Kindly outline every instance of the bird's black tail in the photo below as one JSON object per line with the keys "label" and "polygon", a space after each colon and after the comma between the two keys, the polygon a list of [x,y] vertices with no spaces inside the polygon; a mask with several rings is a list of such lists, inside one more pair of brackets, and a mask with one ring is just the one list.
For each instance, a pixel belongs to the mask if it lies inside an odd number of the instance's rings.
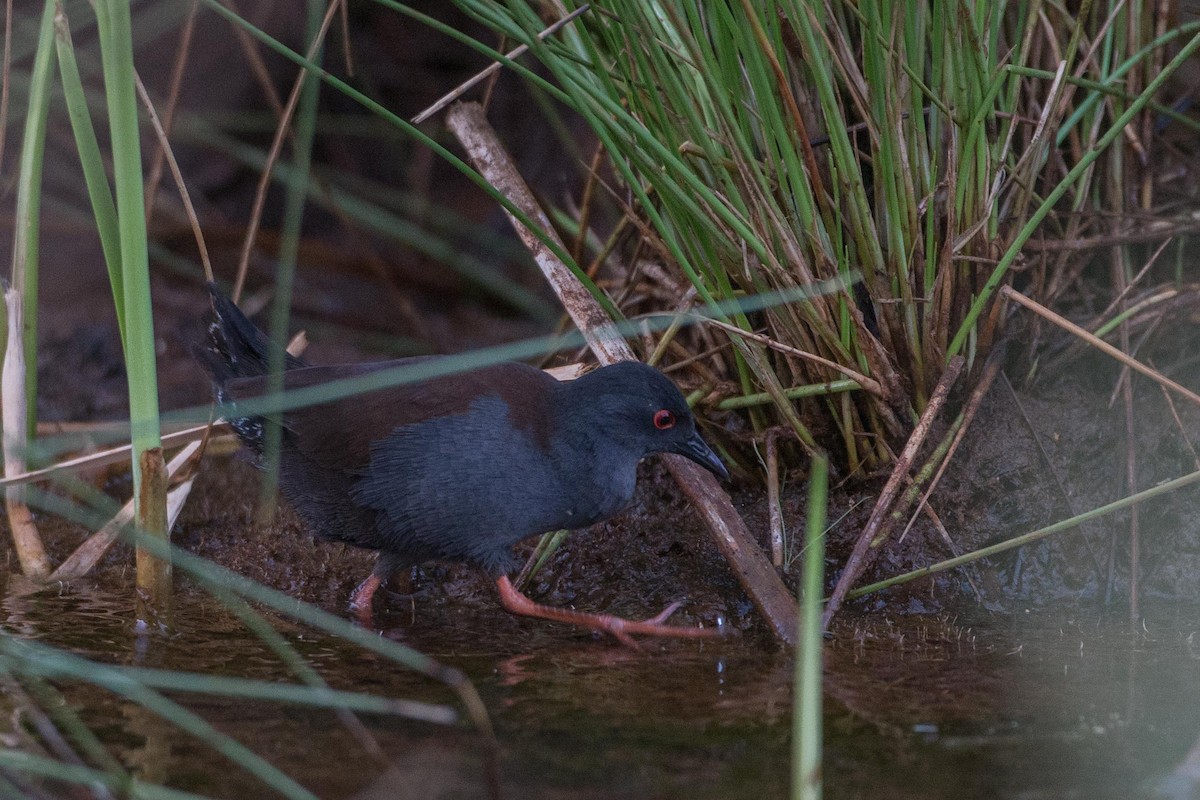
{"label": "bird's black tail", "polygon": [[[270,341],[215,284],[209,283],[206,287],[210,295],[211,309],[206,315],[207,341],[193,349],[195,356],[211,375],[219,401],[225,384],[231,379],[265,375],[269,368]],[[288,354],[285,358],[285,370],[305,366],[304,361]]]}

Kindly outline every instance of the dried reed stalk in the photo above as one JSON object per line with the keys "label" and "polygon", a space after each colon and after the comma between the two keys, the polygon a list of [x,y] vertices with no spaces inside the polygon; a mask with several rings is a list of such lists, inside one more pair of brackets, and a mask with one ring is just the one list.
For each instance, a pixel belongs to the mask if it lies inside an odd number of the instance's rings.
{"label": "dried reed stalk", "polygon": [[[726,560],[777,639],[790,645],[796,640],[797,604],[733,507],[729,497],[713,475],[681,456],[665,455],[664,461],[682,490],[702,516]],[[476,168],[492,186],[519,209],[562,253],[566,250],[485,117],[483,109],[478,103],[459,103],[447,113],[447,125],[458,138]],[[603,365],[636,358],[598,302],[544,241],[509,211],[508,217],[597,358]]]}

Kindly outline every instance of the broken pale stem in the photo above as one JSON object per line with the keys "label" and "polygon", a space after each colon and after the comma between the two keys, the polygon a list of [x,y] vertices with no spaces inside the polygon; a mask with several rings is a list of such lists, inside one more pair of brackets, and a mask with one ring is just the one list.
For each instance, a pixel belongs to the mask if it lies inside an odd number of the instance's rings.
{"label": "broken pale stem", "polygon": [[[453,106],[447,115],[447,125],[463,145],[473,164],[491,185],[521,211],[539,231],[563,253],[566,248],[488,122],[481,106],[476,103],[464,103]],[[601,362],[606,364],[635,359],[635,355],[621,336],[604,310],[581,282],[533,230],[506,209],[506,215],[573,321]]]}
{"label": "broken pale stem", "polygon": [[[432,105],[412,119],[412,124],[419,125],[452,103],[476,85],[505,66],[505,62],[495,61],[487,67],[446,94]],[[537,34],[538,40],[543,40],[552,35],[589,9],[591,4],[584,4]],[[505,61],[513,61],[528,51],[529,46],[523,44],[504,55]]]}
{"label": "broken pale stem", "polygon": [[[664,460],[680,488],[689,496],[730,566],[777,639],[788,644],[794,643],[798,617],[797,604],[733,507],[728,495],[709,472],[680,456],[665,455]],[[475,102],[454,105],[447,115],[447,125],[464,146],[472,162],[486,180],[535,223],[562,252],[567,252],[487,121],[481,106]],[[634,353],[619,335],[606,313],[569,268],[539,239],[510,213],[509,217],[553,289],[602,364],[634,359]]]}
{"label": "broken pale stem", "polygon": [[780,506],[780,482],[777,435],[772,431],[767,433],[765,442],[769,521],[772,562],[774,566],[779,567],[783,565],[783,543],[784,535],[782,513]]}
{"label": "broken pale stem", "polygon": [[893,506],[911,467],[933,424],[945,403],[951,388],[964,368],[965,360],[960,356],[954,356],[949,361],[925,409],[896,462],[888,481],[880,495],[869,519],[859,536],[827,604],[823,619],[823,628],[827,628],[847,594],[866,566],[866,555],[877,535],[883,535],[895,517]]}
{"label": "broken pale stem", "polygon": [[[105,525],[86,539],[50,576],[50,581],[63,581],[75,579],[89,573],[117,540],[122,529],[132,522],[134,514],[132,499]],[[194,480],[194,476],[172,488],[167,495],[167,531],[172,529],[187,498]],[[173,458],[167,467],[168,479],[175,476],[200,448],[200,441],[190,443]]]}
{"label": "broken pale stem", "polygon": [[[2,404],[3,444],[5,475],[10,476],[25,473],[28,436],[26,398],[24,343],[22,331],[24,321],[22,297],[14,288],[5,292],[8,320],[7,344],[0,382],[0,400]],[[24,574],[32,578],[42,578],[50,573],[50,564],[26,501],[24,488],[20,485],[12,485],[5,488],[7,512],[15,548]]]}
{"label": "broken pale stem", "polygon": [[[133,445],[122,445],[117,447],[62,461],[47,467],[6,477],[0,480],[0,486],[9,486],[31,482],[50,477],[59,473],[98,467],[129,461]],[[177,431],[161,437],[162,445],[167,448],[201,440],[209,426],[203,425]],[[213,451],[215,442],[227,442],[231,445],[230,452],[240,447],[232,435],[222,434],[221,438],[209,439],[209,451]],[[214,423],[214,427],[225,431],[223,419]]]}
{"label": "broken pale stem", "polygon": [[[137,615],[139,622],[169,626],[171,617],[172,568],[169,560],[158,557],[142,546],[136,549]],[[137,507],[137,523],[141,530],[164,541],[168,540],[166,488],[167,477],[162,447],[145,449],[140,456],[141,479]]]}

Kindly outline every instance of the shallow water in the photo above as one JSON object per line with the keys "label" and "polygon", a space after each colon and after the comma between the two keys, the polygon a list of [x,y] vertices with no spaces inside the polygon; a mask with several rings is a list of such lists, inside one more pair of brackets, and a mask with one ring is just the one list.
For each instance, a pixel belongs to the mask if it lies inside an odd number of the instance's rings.
{"label": "shallow water", "polygon": [[[827,642],[825,782],[829,798],[1151,798],[1200,736],[1200,609],[1163,605],[1135,630],[1119,617],[1086,610],[1049,609],[971,627],[957,620],[910,617],[842,622]],[[387,620],[389,635],[465,670],[480,690],[501,740],[505,796],[527,798],[771,798],[787,796],[792,661],[747,638],[719,644],[674,643],[634,652],[534,622],[513,627],[504,615],[446,605]],[[481,746],[466,724],[451,729],[388,717],[362,717],[388,759],[374,760],[329,711],[241,700],[175,695],[185,706],[256,750],[322,798],[483,798]],[[180,590],[177,633],[169,637],[136,635],[129,600],[84,586],[62,594],[8,595],[2,604],[6,630],[107,662],[292,681],[275,656],[217,603],[193,588]],[[216,754],[143,709],[92,687],[65,686],[67,697],[126,765],[176,788],[231,798],[274,796]],[[334,687],[452,704],[448,690],[334,639],[285,622],[280,629]]]}

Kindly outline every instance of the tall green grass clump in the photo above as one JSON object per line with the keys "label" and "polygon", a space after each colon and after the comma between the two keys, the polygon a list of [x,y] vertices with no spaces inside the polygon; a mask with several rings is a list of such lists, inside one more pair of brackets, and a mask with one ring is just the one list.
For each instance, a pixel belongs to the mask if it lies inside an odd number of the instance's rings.
{"label": "tall green grass clump", "polygon": [[[545,26],[536,3],[457,1],[470,15],[512,40],[527,43],[549,73],[556,97],[585,118],[608,156],[607,189],[634,222],[628,255],[667,266],[712,312],[717,303],[772,292],[826,286],[807,300],[717,317],[734,328],[731,348],[712,348],[703,325],[678,335],[691,346],[668,351],[668,361],[686,359],[711,405],[746,405],[755,433],[783,423],[808,442],[811,428],[851,472],[890,464],[894,445],[923,409],[949,357],[962,353],[973,365],[999,334],[1001,306],[991,301],[1034,232],[1057,238],[1077,233],[1085,211],[1104,211],[1115,190],[1095,188],[1129,179],[1129,169],[1116,175],[1097,157],[1127,126],[1149,118],[1155,76],[1172,69],[1151,19],[1131,21],[1120,3],[1111,12],[1085,1],[1074,15],[1064,6],[1031,3],[750,0],[719,2],[601,0],[559,36],[539,42],[533,34]],[[1053,284],[1046,272],[1063,263],[1036,263],[1034,290]],[[739,402],[737,395],[760,397],[770,405]],[[645,284],[662,271],[640,271]],[[738,331],[762,333],[752,341]],[[793,397],[816,397],[797,406]]]}
{"label": "tall green grass clump", "polygon": [[[14,248],[12,286],[21,299],[22,323],[14,333],[23,337],[25,418],[27,431],[9,430],[8,449],[28,447],[25,434],[36,433],[36,368],[39,229],[42,170],[55,57],[102,246],[111,281],[128,376],[137,525],[166,538],[165,475],[160,436],[153,322],[150,299],[148,252],[131,21],[128,3],[100,0],[95,7],[113,173],[111,189],[81,80],[66,14],[61,4],[46,0],[37,39],[22,152],[17,216],[20,233]],[[169,619],[170,565],[138,549],[139,616]],[[33,577],[45,577],[49,566],[22,555],[23,569]],[[9,516],[15,531],[19,526],[13,510],[23,502],[16,489],[8,489]],[[24,453],[6,463],[8,478],[21,469]],[[15,361],[6,365],[6,374],[15,384],[19,370]],[[11,392],[7,401],[14,406],[18,394]],[[10,361],[18,354],[15,349],[5,357]],[[36,541],[36,530],[26,535]]]}

